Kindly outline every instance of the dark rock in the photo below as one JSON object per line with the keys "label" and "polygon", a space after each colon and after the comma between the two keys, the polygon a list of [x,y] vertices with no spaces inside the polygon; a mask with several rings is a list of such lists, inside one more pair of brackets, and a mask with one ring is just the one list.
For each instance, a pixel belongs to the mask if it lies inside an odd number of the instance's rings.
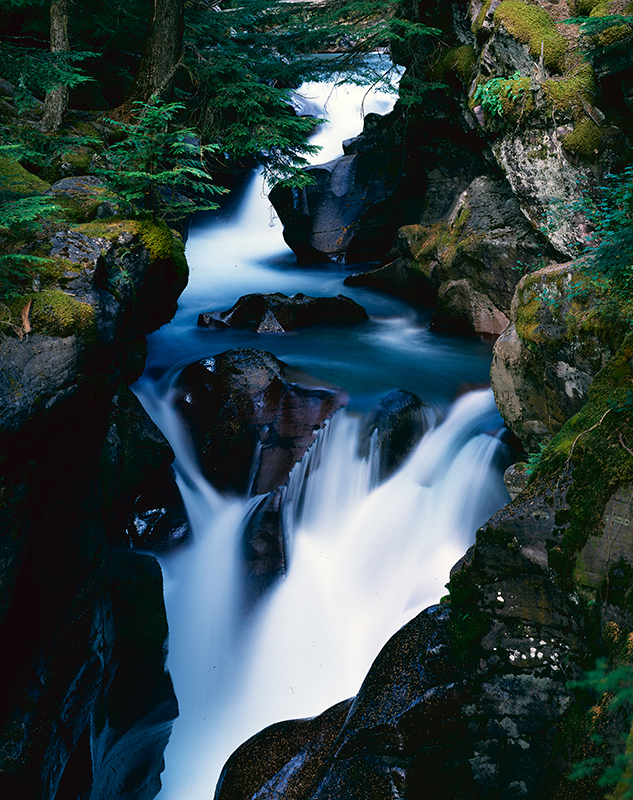
{"label": "dark rock", "polygon": [[405,258],[400,257],[381,267],[347,276],[344,281],[345,285],[354,286],[363,286],[376,289],[383,292],[405,298],[415,306],[434,306],[437,295],[437,290],[433,285],[429,274]]}
{"label": "dark rock", "polygon": [[126,528],[127,539],[131,547],[158,552],[169,550],[187,540],[190,533],[189,521],[181,494],[171,469],[164,469],[142,492],[135,500],[133,510]]}
{"label": "dark rock", "polygon": [[256,794],[264,800],[275,800],[281,796],[287,800],[293,800],[304,797],[318,775],[345,720],[352,701],[346,700],[334,706],[315,718],[283,722],[268,727],[245,743],[232,755],[223,768],[215,793],[215,800],[243,800]]}
{"label": "dark rock", "polygon": [[146,412],[133,392],[126,385],[121,385],[112,401],[108,431],[101,456],[100,475],[101,473],[104,522],[109,535],[120,537],[136,499],[147,487],[152,485],[159,475],[163,475],[174,459],[174,454],[168,442]]}
{"label": "dark rock", "polygon": [[277,579],[285,574],[287,561],[286,553],[287,529],[284,509],[285,487],[280,487],[264,498],[252,513],[244,529],[243,540],[245,583],[244,597],[246,608],[251,607]]}
{"label": "dark rock", "polygon": [[462,279],[455,281],[451,281],[442,285],[438,294],[437,303],[430,325],[431,329],[464,335],[496,337],[503,333],[510,323],[507,316],[496,307],[488,297],[475,290],[467,279]]}
{"label": "dark rock", "polygon": [[431,426],[434,415],[430,408],[412,393],[400,390],[394,390],[386,395],[372,411],[364,427],[359,450],[362,457],[366,457],[370,452],[372,447],[376,447],[379,454],[379,478],[384,479],[396,470]]}
{"label": "dark rock", "polygon": [[320,324],[344,324],[360,322],[369,319],[363,307],[341,294],[334,297],[309,297],[300,293],[290,297],[277,292],[269,294],[251,294],[241,297],[230,310],[222,312],[209,312],[201,314],[198,319],[198,325],[219,329],[235,327],[252,329],[259,333],[292,331],[296,328]]}
{"label": "dark rock", "polygon": [[347,402],[347,396],[342,390],[320,381],[281,362],[268,352],[240,349],[222,353],[214,358],[195,363],[185,368],[179,378],[177,404],[192,433],[192,437],[204,474],[218,489],[257,494],[270,492],[283,484],[295,463],[299,461],[314,440],[317,431],[330,416]]}

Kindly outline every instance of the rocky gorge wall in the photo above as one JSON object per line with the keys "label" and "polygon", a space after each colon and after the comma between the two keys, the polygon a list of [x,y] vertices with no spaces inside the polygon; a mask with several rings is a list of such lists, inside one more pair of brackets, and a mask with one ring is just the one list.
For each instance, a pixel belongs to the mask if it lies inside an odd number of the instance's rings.
{"label": "rocky gorge wall", "polygon": [[[162,755],[178,707],[165,666],[167,628],[162,595],[162,575],[155,559],[115,546],[136,497],[174,459],[171,450],[126,386],[138,378],[144,367],[145,335],[170,319],[188,276],[182,241],[162,222],[101,218],[79,224],[58,220],[47,233],[48,271],[15,301],[23,311],[0,335],[0,637],[2,653],[0,688],[0,796],[9,800],[39,800],[71,798],[151,798],[158,792]],[[75,205],[85,208],[87,180],[71,179]]]}

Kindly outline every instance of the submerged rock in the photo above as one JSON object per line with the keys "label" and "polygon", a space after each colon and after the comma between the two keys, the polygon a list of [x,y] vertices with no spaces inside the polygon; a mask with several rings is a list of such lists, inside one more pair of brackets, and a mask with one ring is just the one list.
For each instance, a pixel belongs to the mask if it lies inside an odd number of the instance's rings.
{"label": "submerged rock", "polygon": [[246,328],[261,333],[292,331],[296,328],[320,324],[345,324],[361,322],[369,319],[366,311],[358,304],[344,295],[338,295],[334,297],[310,297],[300,293],[291,297],[278,293],[261,294],[257,293],[243,296],[228,311],[210,312],[199,314],[198,325],[213,328]]}
{"label": "submerged rock", "polygon": [[300,460],[314,440],[318,430],[329,417],[348,402],[346,393],[282,362],[268,352],[238,348],[190,365],[183,370],[178,381],[176,402],[190,430],[203,472],[213,485],[221,491],[260,494],[270,492],[283,484],[295,463]]}

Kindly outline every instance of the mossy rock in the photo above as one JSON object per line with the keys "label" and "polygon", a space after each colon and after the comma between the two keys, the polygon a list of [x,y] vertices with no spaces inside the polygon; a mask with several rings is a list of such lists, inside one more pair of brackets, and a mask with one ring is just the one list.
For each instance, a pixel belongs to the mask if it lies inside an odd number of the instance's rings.
{"label": "mossy rock", "polygon": [[585,105],[593,102],[596,89],[595,75],[591,66],[586,63],[575,69],[571,75],[566,75],[560,78],[546,80],[543,84],[543,91],[554,112],[566,112],[575,118],[586,115]]}
{"label": "mossy rock", "polygon": [[6,200],[36,194],[41,194],[50,189],[50,185],[25,169],[18,161],[5,157],[0,157],[0,197]]}
{"label": "mossy rock", "polygon": [[53,336],[64,336],[79,335],[91,337],[95,335],[96,329],[95,311],[92,305],[78,300],[60,289],[53,289],[32,294],[28,297],[32,302],[30,319],[33,331]]}
{"label": "mossy rock", "polygon": [[545,10],[537,6],[516,0],[503,0],[494,13],[495,25],[502,24],[510,35],[528,46],[530,54],[538,62],[543,44],[544,65],[551,71],[563,73],[565,68],[565,56],[569,46],[567,40],[557,31],[554,23]]}
{"label": "mossy rock", "polygon": [[563,137],[562,142],[564,148],[571,154],[588,161],[594,161],[602,150],[601,137],[601,132],[597,125],[589,118],[585,118],[577,123],[571,133]]}
{"label": "mossy rock", "polygon": [[633,334],[629,334],[616,354],[598,374],[589,389],[587,402],[579,412],[566,422],[560,431],[544,449],[532,477],[571,473],[572,482],[567,495],[570,510],[569,523],[562,540],[560,566],[566,573],[560,576],[570,583],[576,555],[584,545],[590,535],[600,535],[602,531],[602,519],[606,503],[619,486],[633,482],[633,457],[629,451],[633,442]]}
{"label": "mossy rock", "polygon": [[477,58],[475,50],[471,45],[466,44],[444,51],[432,69],[432,77],[436,80],[444,80],[451,71],[458,76],[464,85],[468,85],[472,79],[477,62]]}

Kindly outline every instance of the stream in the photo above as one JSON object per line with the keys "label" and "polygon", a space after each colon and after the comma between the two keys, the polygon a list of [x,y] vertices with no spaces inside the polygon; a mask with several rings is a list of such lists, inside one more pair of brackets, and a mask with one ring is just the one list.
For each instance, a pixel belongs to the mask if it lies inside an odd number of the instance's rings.
{"label": "stream", "polygon": [[[344,277],[363,265],[320,264],[300,267],[283,241],[281,225],[267,200],[262,175],[255,175],[222,212],[200,216],[192,227],[186,250],[192,276],[173,321],[149,337],[147,369],[134,389],[175,450],[178,479],[191,523],[190,541],[161,556],[170,636],[168,665],[181,709],[168,747],[160,800],[210,799],[222,766],[233,750],[260,729],[278,720],[315,715],[357,692],[376,654],[397,629],[444,594],[450,569],[473,542],[476,529],[508,500],[502,479],[506,448],[501,439],[503,425],[488,387],[489,374],[491,344],[437,334],[428,329],[430,312],[415,310],[399,299],[360,288],[343,286]],[[249,514],[261,498],[228,498],[215,491],[201,475],[172,402],[174,381],[184,365],[238,347],[263,349],[321,379],[342,387],[350,394],[350,404],[327,423],[309,452],[291,474],[288,487],[291,511],[287,573],[250,613],[244,614],[240,591],[240,534]],[[322,326],[284,334],[199,328],[196,323],[199,312],[229,309],[242,294],[273,291],[321,296],[345,294],[366,308],[370,321],[344,328]],[[357,452],[364,416],[393,388],[413,392],[428,405],[433,425],[400,468],[382,483],[376,479],[375,453],[362,459]],[[387,113],[396,97],[361,87],[308,84],[301,88],[303,108],[326,114],[330,122],[320,128],[313,142],[324,147],[315,162],[325,162],[342,154],[341,141],[362,131],[360,110]]]}

